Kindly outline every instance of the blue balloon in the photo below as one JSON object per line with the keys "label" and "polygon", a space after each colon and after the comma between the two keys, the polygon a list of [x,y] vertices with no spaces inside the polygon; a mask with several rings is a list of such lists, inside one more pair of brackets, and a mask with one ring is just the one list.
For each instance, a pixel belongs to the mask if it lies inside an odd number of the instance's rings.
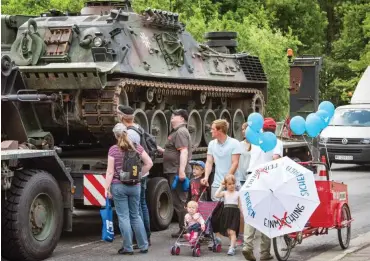
{"label": "blue balloon", "polygon": [[323,122],[323,128],[327,127],[329,124],[330,120],[330,116],[328,112],[324,110],[318,110],[316,113],[316,115],[320,117]]}
{"label": "blue balloon", "polygon": [[258,132],[262,129],[264,120],[261,114],[257,113],[254,112],[249,115],[247,121],[249,127],[256,132]]}
{"label": "blue balloon", "polygon": [[306,118],[306,122],[305,125],[307,134],[311,137],[316,137],[321,131],[323,126],[323,122],[319,116],[314,113],[310,113]]}
{"label": "blue balloon", "polygon": [[255,131],[248,126],[246,130],[245,134],[247,141],[254,145],[260,146],[259,145],[259,143],[261,135],[260,133]]}
{"label": "blue balloon", "polygon": [[330,119],[334,114],[335,108],[333,104],[329,101],[325,101],[321,102],[318,108],[318,110],[323,110],[327,112],[328,112]]}
{"label": "blue balloon", "polygon": [[306,131],[305,124],[305,119],[303,117],[299,116],[296,116],[292,118],[290,122],[290,128],[294,134],[298,135],[302,135]]}
{"label": "blue balloon", "polygon": [[275,134],[271,132],[263,132],[261,136],[261,141],[260,146],[263,151],[266,152],[270,151],[274,149],[277,143],[277,138]]}

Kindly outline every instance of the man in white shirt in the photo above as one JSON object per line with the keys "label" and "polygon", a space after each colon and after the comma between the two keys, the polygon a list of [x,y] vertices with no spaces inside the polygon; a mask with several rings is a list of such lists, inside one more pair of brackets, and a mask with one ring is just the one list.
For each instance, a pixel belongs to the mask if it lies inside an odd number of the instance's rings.
{"label": "man in white shirt", "polygon": [[[283,157],[283,143],[278,139],[276,145],[274,149],[268,152],[264,152],[259,146],[252,145],[251,152],[251,156],[248,170],[247,175],[251,173],[254,168],[261,164]],[[256,231],[256,229],[248,224],[245,224],[244,229],[244,246],[242,252],[246,260],[253,261],[257,261],[253,253],[253,243]],[[260,258],[260,260],[267,260],[274,259],[270,252],[271,244],[270,238],[265,235],[261,233]],[[263,132],[271,132],[275,133],[276,127],[276,122],[271,118],[265,118],[263,126]]]}
{"label": "man in white shirt", "polygon": [[[201,183],[208,186],[208,179],[211,173],[213,164],[215,164],[215,170],[213,183],[211,185],[211,197],[212,201],[218,201],[219,199],[215,198],[215,194],[218,189],[223,181],[225,176],[229,174],[236,175],[238,167],[240,154],[242,153],[241,147],[238,140],[228,136],[227,133],[229,126],[228,122],[223,119],[218,119],[213,122],[211,128],[212,137],[214,138],[208,145],[206,166],[205,169],[205,176],[202,180]],[[236,176],[237,184],[240,182],[238,176]]]}

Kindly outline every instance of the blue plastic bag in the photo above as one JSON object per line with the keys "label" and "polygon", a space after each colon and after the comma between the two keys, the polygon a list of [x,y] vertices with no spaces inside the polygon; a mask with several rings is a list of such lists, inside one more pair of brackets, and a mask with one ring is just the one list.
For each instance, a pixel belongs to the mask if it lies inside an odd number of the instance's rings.
{"label": "blue plastic bag", "polygon": [[113,211],[111,205],[110,200],[107,196],[106,201],[106,206],[105,208],[100,210],[100,214],[102,219],[103,226],[102,224],[102,240],[106,241],[107,242],[113,242],[114,238],[114,234],[113,217]]}
{"label": "blue plastic bag", "polygon": [[190,181],[186,176],[185,180],[181,181],[179,179],[179,177],[177,174],[174,178],[173,183],[172,181],[171,188],[172,190],[176,190],[179,180],[180,182],[182,186],[182,190],[185,192],[188,192],[190,187]]}
{"label": "blue plastic bag", "polygon": [[190,182],[189,178],[186,177],[184,181],[183,179],[182,186],[182,188],[184,192],[188,192],[190,187]]}

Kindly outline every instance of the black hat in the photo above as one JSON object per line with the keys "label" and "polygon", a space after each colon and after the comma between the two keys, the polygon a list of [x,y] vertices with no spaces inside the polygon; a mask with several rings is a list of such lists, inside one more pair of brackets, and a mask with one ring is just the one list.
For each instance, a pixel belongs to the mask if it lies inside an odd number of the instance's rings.
{"label": "black hat", "polygon": [[129,115],[133,115],[134,113],[134,109],[132,107],[124,105],[119,105],[118,108],[119,111],[124,114]]}
{"label": "black hat", "polygon": [[172,111],[173,116],[174,115],[183,117],[185,121],[188,121],[188,112],[186,110],[182,109],[180,109]]}

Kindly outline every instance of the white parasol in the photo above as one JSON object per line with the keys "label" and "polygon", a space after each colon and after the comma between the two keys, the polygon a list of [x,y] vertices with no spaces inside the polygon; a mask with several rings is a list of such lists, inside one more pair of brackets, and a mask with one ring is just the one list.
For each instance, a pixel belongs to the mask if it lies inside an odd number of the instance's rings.
{"label": "white parasol", "polygon": [[284,157],[258,166],[253,171],[246,182],[239,191],[240,195],[245,222],[271,238],[294,232],[302,231],[312,214],[320,203],[315,183],[313,172],[295,162],[288,157]]}

